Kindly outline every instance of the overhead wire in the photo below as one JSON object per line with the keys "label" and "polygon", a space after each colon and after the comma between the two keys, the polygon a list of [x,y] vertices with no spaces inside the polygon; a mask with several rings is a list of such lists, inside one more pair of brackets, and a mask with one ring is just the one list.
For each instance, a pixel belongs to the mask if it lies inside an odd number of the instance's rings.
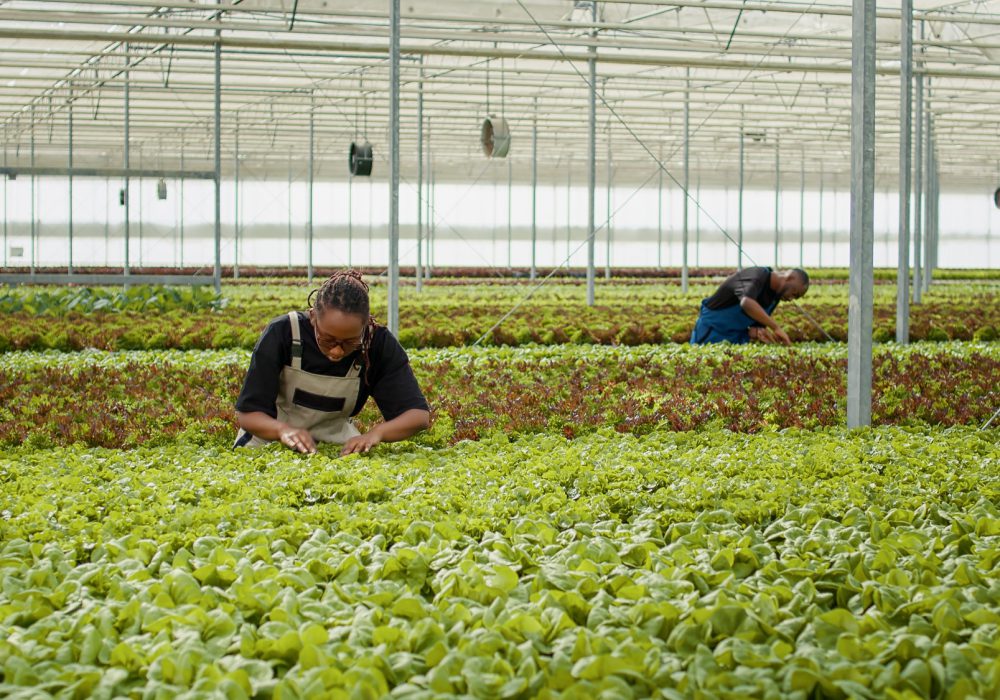
{"label": "overhead wire", "polygon": [[[669,178],[676,184],[686,198],[692,201],[698,211],[703,212],[708,219],[751,263],[756,264],[755,259],[733,238],[722,224],[709,212],[702,205],[672,173],[606,99],[603,95],[595,92],[595,98],[599,98],[604,106],[634,140]],[[509,311],[473,344],[477,345],[505,321],[518,308],[552,277],[550,273]],[[516,0],[519,6],[546,37],[554,48],[565,58],[565,52],[559,44],[534,16],[521,0]],[[828,339],[834,340],[821,325],[798,304],[794,304]],[[744,77],[718,106],[716,110],[754,73],[751,68]],[[589,85],[589,81],[571,60],[569,64],[580,78]],[[596,236],[596,233],[607,225],[607,220],[604,225],[590,232],[586,243]],[[786,34],[791,31],[803,15],[799,15],[786,30]],[[758,65],[770,55],[766,54],[759,60]],[[582,247],[582,243],[567,259]],[[699,128],[710,118],[711,114],[702,123]],[[810,7],[816,4],[817,0],[813,0]]]}

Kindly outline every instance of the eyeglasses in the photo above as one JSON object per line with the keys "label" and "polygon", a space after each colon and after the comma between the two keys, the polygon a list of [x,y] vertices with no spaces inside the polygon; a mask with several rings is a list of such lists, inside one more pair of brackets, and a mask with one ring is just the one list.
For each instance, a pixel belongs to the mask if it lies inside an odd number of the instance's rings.
{"label": "eyeglasses", "polygon": [[321,340],[317,335],[317,344],[322,348],[332,350],[336,348],[340,348],[346,353],[354,352],[362,347],[362,342],[360,339],[348,340]]}
{"label": "eyeglasses", "polygon": [[347,354],[349,354],[361,348],[363,341],[363,336],[351,339],[339,340],[322,334],[313,322],[314,333],[317,344],[324,352],[339,348]]}

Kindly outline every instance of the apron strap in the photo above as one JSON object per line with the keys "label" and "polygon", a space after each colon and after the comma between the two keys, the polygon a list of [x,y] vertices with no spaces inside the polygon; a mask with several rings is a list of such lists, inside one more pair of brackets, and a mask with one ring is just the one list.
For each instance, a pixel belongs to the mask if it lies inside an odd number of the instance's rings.
{"label": "apron strap", "polygon": [[291,366],[296,370],[301,370],[303,349],[302,344],[298,312],[292,311],[288,313],[291,323],[292,342],[291,351],[292,362]]}

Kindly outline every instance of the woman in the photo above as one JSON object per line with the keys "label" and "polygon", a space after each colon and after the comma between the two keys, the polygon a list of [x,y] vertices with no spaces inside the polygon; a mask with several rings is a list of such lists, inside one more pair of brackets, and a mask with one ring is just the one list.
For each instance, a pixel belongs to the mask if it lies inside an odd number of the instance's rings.
{"label": "woman", "polygon": [[[360,273],[351,269],[334,275],[308,296],[309,313],[291,312],[270,322],[255,346],[244,384],[236,404],[237,418],[240,428],[234,447],[256,447],[277,440],[300,453],[315,453],[317,441],[343,444],[341,455],[368,451],[382,441],[391,442],[406,439],[429,427],[429,407],[416,381],[406,355],[396,338],[370,315],[368,288]],[[385,420],[362,435],[352,422],[371,395]]]}

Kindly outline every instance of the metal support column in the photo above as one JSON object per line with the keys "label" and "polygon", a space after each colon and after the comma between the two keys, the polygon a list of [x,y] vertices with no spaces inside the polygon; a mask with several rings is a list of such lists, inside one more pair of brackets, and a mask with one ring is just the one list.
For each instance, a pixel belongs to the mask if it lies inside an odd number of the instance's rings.
{"label": "metal support column", "polygon": [[416,248],[417,255],[415,273],[416,292],[421,292],[423,287],[423,212],[425,207],[424,198],[424,160],[423,156],[424,142],[424,101],[423,84],[424,80],[423,59],[422,55],[418,58],[420,67],[419,72],[417,111],[417,205]]}
{"label": "metal support column", "polygon": [[663,176],[664,170],[662,141],[659,148],[658,167],[657,212],[658,210],[657,225],[657,268],[662,270],[663,264],[662,256],[663,244]]}
{"label": "metal support column", "polygon": [[292,196],[293,168],[293,162],[290,148],[289,152],[288,173],[287,196],[288,209],[287,224],[287,267],[290,271],[292,267],[292,246],[293,232],[292,215],[293,211]]}
{"label": "metal support column", "polygon": [[388,327],[390,332],[397,336],[399,332],[399,261],[398,257],[399,237],[399,179],[400,78],[400,0],[390,0],[390,99],[389,120],[390,142],[389,235],[388,296]]}
{"label": "metal support column", "polygon": [[[695,208],[695,268],[700,267],[700,222],[701,206]],[[700,162],[696,162],[697,177],[696,178],[696,202],[701,202],[701,185]]]}
{"label": "metal support column", "polygon": [[434,261],[434,188],[433,167],[431,143],[431,117],[427,117],[426,132],[426,165],[427,193],[425,198],[426,214],[425,218],[427,235],[426,262],[424,273],[426,280],[431,278]]}
{"label": "metal support column", "polygon": [[[682,214],[682,262],[681,281],[682,293],[687,293],[689,289],[689,231],[690,169],[690,67],[686,68],[685,97],[683,117],[684,121],[683,164],[683,190],[682,195],[683,199]],[[662,180],[662,166],[661,168],[661,182]]]}
{"label": "metal support column", "polygon": [[739,142],[738,195],[738,269],[742,269],[743,265],[743,251],[744,237],[743,224],[744,186],[744,135],[742,107],[741,112]]}
{"label": "metal support column", "polygon": [[[36,260],[36,239],[38,235],[36,213],[36,176],[32,172],[30,183],[30,257],[29,261],[31,274],[35,274]],[[31,114],[30,155],[30,164],[33,169],[35,166],[35,108],[32,104]]]}
{"label": "metal support column", "polygon": [[108,267],[110,257],[109,253],[110,249],[110,212],[111,190],[110,180],[105,178],[105,215],[104,228],[105,258],[104,262],[106,267]]}
{"label": "metal support column", "polygon": [[309,166],[307,220],[307,275],[308,283],[312,285],[314,274],[314,196],[315,158],[315,96],[311,93],[309,117],[309,156],[308,160]]}
{"label": "metal support column", "polygon": [[823,245],[824,223],[823,219],[824,211],[824,196],[825,174],[821,166],[819,189],[818,214],[818,267],[823,268]]}
{"label": "metal support column", "polygon": [[852,27],[852,109],[851,150],[852,168],[848,348],[847,423],[851,429],[871,424],[873,288],[875,145],[875,98],[876,0],[853,0]]}
{"label": "metal support column", "polygon": [[507,265],[508,269],[512,269],[512,160],[507,158],[507,217]]}
{"label": "metal support column", "polygon": [[534,109],[532,135],[532,165],[531,178],[532,182],[531,207],[531,254],[530,279],[533,280],[537,278],[537,183],[537,140],[538,135],[537,120],[537,97],[534,98]]}
{"label": "metal support column", "polygon": [[[185,196],[185,177],[180,177],[179,182],[179,265],[182,269],[184,266],[184,245],[185,223],[184,194]],[[180,140],[180,165],[182,172],[185,166],[184,139],[183,131],[181,131]]]}
{"label": "metal support column", "polygon": [[69,89],[67,104],[68,134],[68,248],[68,273],[73,275],[73,253],[74,247],[73,236],[74,232],[73,211],[73,166],[74,145],[73,138],[73,87],[71,82]]}
{"label": "metal support column", "polygon": [[[138,230],[138,265],[141,269],[144,265],[143,224],[144,226],[143,205],[143,178],[141,174],[137,177],[137,194],[138,214],[137,218]],[[143,169],[143,150],[141,142],[138,148],[138,164],[140,171]]]}
{"label": "metal support column", "polygon": [[933,150],[934,162],[933,174],[934,192],[934,233],[933,244],[931,252],[931,273],[938,268],[940,241],[940,204],[941,200],[940,181],[940,169],[938,157],[938,151],[935,137],[935,146]]}
{"label": "metal support column", "polygon": [[425,271],[427,279],[430,279],[433,273],[436,262],[436,214],[436,178],[433,167],[433,153],[431,149],[430,118],[428,118],[428,169],[429,186],[428,209],[428,215],[427,219],[429,226],[428,255],[428,263]]}
{"label": "metal support column", "polygon": [[912,148],[912,48],[913,0],[902,0],[901,15],[900,125],[899,178],[899,217],[896,322],[896,342],[906,344],[909,340],[909,305],[910,301],[909,278],[909,256]]}
{"label": "metal support column", "polygon": [[[924,92],[924,77],[922,73],[918,72],[915,79],[915,105],[913,120],[916,126],[914,137],[914,191],[913,238],[913,294],[912,303],[919,304],[922,300],[922,250],[924,187],[924,155],[923,150],[924,108],[923,104]],[[924,39],[924,22],[920,21],[920,38]],[[917,68],[922,68],[922,62],[918,61]]]}
{"label": "metal support column", "polygon": [[347,232],[347,259],[349,268],[353,268],[353,179],[354,175],[349,172],[347,182],[347,209],[348,213]]}
{"label": "metal support column", "polygon": [[221,31],[217,29],[215,33],[214,60],[214,222],[214,285],[216,293],[221,293],[221,146]]}
{"label": "metal support column", "polygon": [[779,266],[780,225],[780,183],[781,179],[780,162],[780,143],[776,136],[775,145],[775,223],[774,254],[773,256],[775,269]]}
{"label": "metal support column", "polygon": [[[589,97],[588,112],[589,120],[588,143],[588,231],[587,254],[587,306],[593,306],[595,302],[595,198],[596,176],[596,84],[597,80],[596,61],[596,46],[588,46],[589,60]],[[595,0],[591,4],[593,22],[597,23],[597,4]],[[596,30],[591,33],[596,39]]]}
{"label": "metal support column", "polygon": [[130,46],[125,44],[125,65],[123,74],[124,82],[124,108],[123,122],[124,126],[123,163],[126,173],[124,177],[123,195],[124,215],[124,257],[123,274],[126,279],[125,287],[129,287],[127,279],[130,273],[130,179],[127,173],[130,167]]}
{"label": "metal support column", "polygon": [[606,231],[605,280],[611,280],[611,258],[613,229],[612,224],[614,215],[612,198],[613,176],[611,132],[609,127],[607,138],[607,177],[606,206],[607,212]]}
{"label": "metal support column", "polygon": [[[8,250],[9,252],[8,237],[9,205],[8,194],[8,186],[9,176],[3,176],[3,203],[4,207],[3,230],[3,251],[2,253],[3,267],[7,267],[8,263]],[[4,166],[7,167],[7,147],[4,143]],[[987,244],[990,242],[987,239]]]}
{"label": "metal support column", "polygon": [[804,146],[801,154],[800,175],[800,190],[799,245],[799,268],[805,268],[804,257],[805,219],[805,157]]}
{"label": "metal support column", "polygon": [[[932,266],[932,251],[936,234],[935,179],[934,175],[935,169],[934,138],[933,139],[934,123],[930,110],[928,107],[925,140],[926,174],[926,219],[923,256],[924,268],[922,276],[923,293],[928,292],[931,284]],[[930,86],[928,84],[928,103],[931,96]]]}
{"label": "metal support column", "polygon": [[238,280],[239,276],[240,246],[240,162],[239,149],[240,135],[239,114],[238,110],[235,115],[234,136],[234,241],[233,278]]}
{"label": "metal support column", "polygon": [[567,266],[569,266],[572,258],[572,202],[571,191],[572,193],[572,162],[570,158],[567,164],[567,185],[566,208],[566,235],[567,237],[566,244]]}

